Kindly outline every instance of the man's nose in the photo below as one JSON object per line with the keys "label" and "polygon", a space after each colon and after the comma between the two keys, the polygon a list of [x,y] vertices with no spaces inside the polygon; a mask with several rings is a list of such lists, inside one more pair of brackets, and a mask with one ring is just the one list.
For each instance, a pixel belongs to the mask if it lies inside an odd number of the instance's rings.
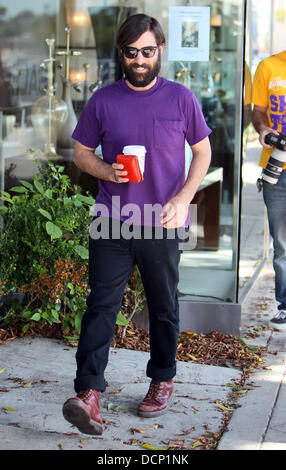
{"label": "man's nose", "polygon": [[139,51],[137,56],[136,58],[136,62],[140,64],[143,64],[145,61],[145,59],[142,54],[142,51]]}

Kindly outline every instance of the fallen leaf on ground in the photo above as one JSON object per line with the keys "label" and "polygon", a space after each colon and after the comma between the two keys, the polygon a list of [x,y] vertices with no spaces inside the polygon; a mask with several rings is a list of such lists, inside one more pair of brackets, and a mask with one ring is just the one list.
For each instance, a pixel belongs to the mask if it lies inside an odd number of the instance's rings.
{"label": "fallen leaf on ground", "polygon": [[233,411],[233,409],[227,407],[217,402],[216,401],[217,406],[224,411]]}
{"label": "fallen leaf on ground", "polygon": [[185,436],[191,433],[195,428],[193,427],[184,431],[183,432],[183,433],[176,434],[176,436]]}
{"label": "fallen leaf on ground", "polygon": [[195,361],[198,359],[194,356],[188,353],[186,353],[186,356]]}
{"label": "fallen leaf on ground", "polygon": [[130,428],[130,431],[134,433],[132,434],[138,433],[142,433],[143,435],[146,431],[136,428]]}
{"label": "fallen leaf on ground", "polygon": [[163,426],[159,424],[156,424],[151,427],[147,428],[144,430],[143,430],[136,428],[130,428],[130,432],[131,431],[134,433],[139,432],[137,433],[142,433],[142,434],[146,432],[151,430],[155,430],[159,427],[162,428]]}
{"label": "fallen leaf on ground", "polygon": [[127,441],[124,441],[123,444],[128,445],[142,445],[143,443],[144,442],[139,440],[139,439],[132,438]]}
{"label": "fallen leaf on ground", "polygon": [[203,446],[205,444],[200,441],[197,441],[193,443],[192,447],[194,448],[199,446]]}
{"label": "fallen leaf on ground", "polygon": [[157,447],[150,444],[145,444],[141,445],[141,447],[151,450],[168,450],[168,447]]}

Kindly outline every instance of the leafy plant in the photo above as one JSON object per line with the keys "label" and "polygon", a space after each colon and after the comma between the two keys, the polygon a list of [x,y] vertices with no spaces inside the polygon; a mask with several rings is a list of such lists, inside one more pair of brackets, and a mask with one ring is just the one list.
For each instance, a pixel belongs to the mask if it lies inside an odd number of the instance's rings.
{"label": "leafy plant", "polygon": [[28,329],[30,321],[38,321],[41,325],[61,322],[64,330],[72,328],[79,332],[81,319],[85,309],[85,301],[87,289],[88,229],[91,218],[90,209],[94,202],[92,197],[82,194],[81,188],[72,184],[68,175],[64,174],[64,167],[50,162],[46,165],[38,163],[39,174],[33,175],[33,183],[20,179],[21,186],[15,186],[8,192],[2,192],[1,198],[6,204],[0,207],[5,226],[0,231],[0,295],[11,295],[15,292],[22,292],[26,293],[24,303],[12,305],[4,321],[9,322],[20,319],[28,324],[23,328]]}
{"label": "leafy plant", "polygon": [[[11,301],[2,323],[7,324],[19,322],[24,323],[22,330],[26,331],[35,323],[41,327],[60,323],[63,334],[67,337],[75,339],[80,331],[82,317],[85,311],[88,286],[87,272],[88,256],[88,227],[91,221],[91,208],[95,202],[91,196],[82,194],[81,187],[72,184],[68,175],[64,174],[64,167],[50,162],[46,164],[38,162],[38,174],[33,175],[32,182],[20,180],[21,185],[11,188],[9,192],[2,192],[0,199],[6,203],[0,207],[0,213],[3,217],[4,225],[0,232],[0,296],[11,296],[19,292],[25,294],[23,302]],[[136,268],[131,276],[125,291],[122,311],[118,315],[116,324],[123,327],[123,337],[135,311],[143,304],[143,289],[139,273]]]}

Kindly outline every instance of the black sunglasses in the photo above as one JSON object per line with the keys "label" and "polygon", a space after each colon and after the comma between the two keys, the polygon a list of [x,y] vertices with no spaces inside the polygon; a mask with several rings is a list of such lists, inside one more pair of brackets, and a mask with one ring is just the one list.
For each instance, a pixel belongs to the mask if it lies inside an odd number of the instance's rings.
{"label": "black sunglasses", "polygon": [[126,58],[131,59],[135,59],[138,55],[139,52],[141,52],[144,58],[150,58],[154,56],[156,51],[157,50],[159,46],[149,46],[138,49],[134,47],[127,46],[122,49],[122,51]]}

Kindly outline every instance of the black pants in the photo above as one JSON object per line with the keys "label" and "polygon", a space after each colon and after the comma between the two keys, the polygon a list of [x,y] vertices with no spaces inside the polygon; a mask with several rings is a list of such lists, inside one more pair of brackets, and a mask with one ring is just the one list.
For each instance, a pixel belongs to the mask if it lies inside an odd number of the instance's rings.
{"label": "black pants", "polygon": [[170,230],[163,229],[163,239],[157,239],[153,232],[151,239],[96,239],[89,238],[89,275],[90,293],[87,299],[87,309],[83,317],[78,349],[76,354],[77,366],[77,373],[74,383],[76,392],[90,388],[105,391],[105,385],[104,372],[107,365],[110,345],[113,337],[116,318],[121,306],[124,289],[136,263],[140,272],[144,288],[149,312],[150,356],[147,366],[147,376],[158,381],[168,381],[176,375],[176,354],[179,330],[179,322],[177,292],[178,278],[178,267],[180,254],[178,237],[175,231],[175,239],[169,239]]}

